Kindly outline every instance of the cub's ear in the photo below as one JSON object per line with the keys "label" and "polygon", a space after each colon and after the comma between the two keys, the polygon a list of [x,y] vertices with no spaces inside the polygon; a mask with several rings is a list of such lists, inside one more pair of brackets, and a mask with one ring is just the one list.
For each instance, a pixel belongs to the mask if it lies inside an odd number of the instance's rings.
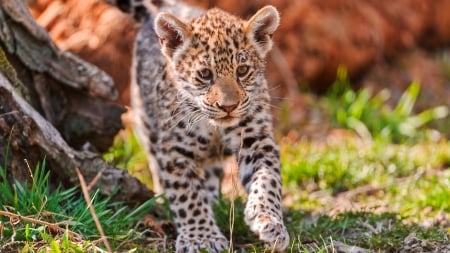
{"label": "cub's ear", "polygon": [[254,15],[248,20],[246,24],[246,28],[247,36],[254,42],[257,49],[261,57],[265,57],[272,47],[272,38],[273,34],[278,27],[279,26],[280,18],[279,14],[275,7],[269,5],[262,8]]}
{"label": "cub's ear", "polygon": [[168,13],[161,13],[156,16],[155,21],[155,31],[159,39],[162,46],[162,50],[165,55],[171,58],[173,57],[175,51],[181,47],[188,38],[189,34],[188,26],[184,23],[172,15]]}

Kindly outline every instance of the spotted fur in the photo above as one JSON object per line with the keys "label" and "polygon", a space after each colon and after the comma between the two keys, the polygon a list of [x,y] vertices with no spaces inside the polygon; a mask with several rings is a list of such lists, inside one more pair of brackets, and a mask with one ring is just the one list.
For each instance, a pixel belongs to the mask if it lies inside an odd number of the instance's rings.
{"label": "spotted fur", "polygon": [[243,20],[218,9],[212,9],[206,12],[192,11],[188,18],[161,11],[153,20],[149,17],[142,27],[136,39],[134,64],[133,68],[132,101],[138,120],[137,129],[141,140],[147,151],[154,178],[161,178],[156,184],[156,190],[163,190],[170,202],[178,233],[176,244],[177,252],[196,252],[200,249],[205,249],[209,252],[219,252],[228,248],[228,241],[216,225],[211,205],[217,199],[219,183],[224,161],[231,156],[235,156],[239,162],[239,177],[248,194],[248,199],[245,210],[245,221],[259,237],[277,250],[283,250],[288,246],[289,236],[283,223],[281,205],[281,184],[279,150],[272,133],[272,121],[269,109],[269,97],[267,84],[264,76],[265,58],[272,45],[272,35],[278,26],[280,16],[273,6],[265,6],[248,20]]}

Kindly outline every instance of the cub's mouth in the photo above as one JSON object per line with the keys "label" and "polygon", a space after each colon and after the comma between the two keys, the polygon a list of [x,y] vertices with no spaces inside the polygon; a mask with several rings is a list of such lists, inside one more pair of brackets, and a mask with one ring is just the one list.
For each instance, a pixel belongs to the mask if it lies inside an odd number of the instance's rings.
{"label": "cub's mouth", "polygon": [[226,116],[218,118],[214,118],[210,120],[214,123],[213,124],[226,127],[232,126],[238,124],[239,120],[240,122],[240,117],[236,117],[229,115]]}

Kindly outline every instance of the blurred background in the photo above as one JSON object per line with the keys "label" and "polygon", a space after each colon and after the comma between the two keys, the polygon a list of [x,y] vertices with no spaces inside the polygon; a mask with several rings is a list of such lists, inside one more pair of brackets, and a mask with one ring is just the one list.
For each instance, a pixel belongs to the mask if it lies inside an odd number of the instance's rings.
{"label": "blurred background", "polygon": [[[217,0],[187,0],[185,1],[205,8],[218,7],[247,19],[261,7],[268,4],[276,6],[282,15],[281,24],[275,36],[276,45],[270,57],[267,71],[278,127],[284,134],[301,128],[302,135],[320,135],[327,131],[335,113],[317,109],[316,101],[324,95],[328,95],[339,78],[355,90],[368,89],[371,95],[382,93],[384,103],[394,106],[414,80],[421,88],[414,103],[414,110],[419,111],[439,105],[450,105],[450,0],[423,1],[419,0],[323,0],[319,1],[311,0],[294,1],[286,0],[223,1]],[[138,26],[130,17],[99,0],[35,0],[28,5],[38,23],[45,27],[61,49],[71,51],[104,70],[114,78],[120,94],[119,104],[129,105],[129,70],[133,42]],[[440,122],[438,128],[443,132],[448,127],[446,123]],[[343,70],[342,75],[338,77],[338,69]]]}

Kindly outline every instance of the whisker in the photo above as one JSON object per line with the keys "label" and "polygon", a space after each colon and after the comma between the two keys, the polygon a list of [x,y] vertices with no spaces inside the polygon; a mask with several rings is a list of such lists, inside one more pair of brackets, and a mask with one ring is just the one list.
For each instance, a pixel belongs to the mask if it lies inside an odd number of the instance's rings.
{"label": "whisker", "polygon": [[[283,97],[270,96],[269,99],[269,101],[285,101],[292,102],[295,101],[291,98]],[[252,99],[253,102],[257,102],[255,101],[261,102],[259,101],[264,100],[268,97],[260,96],[258,97],[256,97]]]}
{"label": "whisker", "polygon": [[[174,122],[170,122],[170,123],[174,123],[170,125],[168,130],[173,130],[180,122],[184,120],[188,117],[190,116],[188,115],[184,115],[186,116],[181,117],[181,119],[177,120]],[[169,121],[170,121],[169,119],[167,123],[169,123]]]}
{"label": "whisker", "polygon": [[278,89],[281,87],[281,84],[271,87],[270,87],[266,90],[270,91]]}
{"label": "whisker", "polygon": [[195,125],[199,122],[206,118],[206,116],[204,114],[200,113],[201,114],[197,114],[192,117],[188,122],[189,123],[186,129],[189,133]]}
{"label": "whisker", "polygon": [[173,115],[171,115],[171,117],[165,120],[167,121],[163,122],[165,123],[170,122],[168,121],[178,120],[178,119],[181,115],[181,119],[183,119],[188,116],[184,110],[180,110],[180,111]]}
{"label": "whisker", "polygon": [[[188,119],[188,124],[189,122],[191,117],[195,116],[200,110],[201,109],[194,109],[196,110],[185,112],[186,111],[182,111],[180,115],[183,114],[181,118],[179,119],[174,118],[168,119],[168,122],[174,120],[175,120],[174,124],[171,126],[170,126],[169,130],[171,130],[177,126],[180,122],[185,120]],[[184,114],[185,113],[187,114]]]}
{"label": "whisker", "polygon": [[261,104],[266,105],[272,108],[274,108],[280,110],[281,110],[281,107],[268,103],[263,103]]}
{"label": "whisker", "polygon": [[270,99],[273,100],[277,100],[288,101],[292,101],[292,100],[291,98],[283,97],[270,96]]}

